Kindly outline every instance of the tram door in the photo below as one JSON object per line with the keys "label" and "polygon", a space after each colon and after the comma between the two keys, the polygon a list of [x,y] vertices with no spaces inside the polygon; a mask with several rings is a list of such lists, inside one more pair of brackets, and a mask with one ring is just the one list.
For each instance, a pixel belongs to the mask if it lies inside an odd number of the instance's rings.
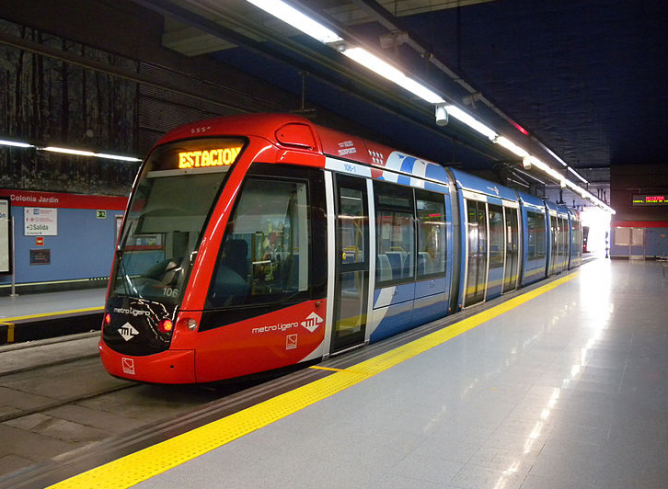
{"label": "tram door", "polygon": [[464,299],[464,307],[475,304],[484,300],[487,281],[487,274],[488,270],[487,259],[487,226],[486,203],[468,199],[466,201],[468,219],[467,224],[468,257]]}
{"label": "tram door", "polygon": [[353,178],[343,175],[336,175],[336,246],[334,322],[331,351],[336,352],[364,342],[367,310],[369,279],[369,231],[368,200],[365,180]]}
{"label": "tram door", "polygon": [[487,284],[487,293],[486,300],[500,295],[502,290],[505,260],[505,234],[503,206],[488,203],[489,232],[489,262]]}
{"label": "tram door", "polygon": [[553,275],[556,271],[557,262],[558,256],[558,230],[557,217],[553,215],[550,215],[550,227],[551,245],[550,256],[549,271],[548,275]]}
{"label": "tram door", "polygon": [[517,285],[519,266],[519,237],[518,210],[510,207],[505,207],[506,243],[506,255],[503,293],[515,289]]}

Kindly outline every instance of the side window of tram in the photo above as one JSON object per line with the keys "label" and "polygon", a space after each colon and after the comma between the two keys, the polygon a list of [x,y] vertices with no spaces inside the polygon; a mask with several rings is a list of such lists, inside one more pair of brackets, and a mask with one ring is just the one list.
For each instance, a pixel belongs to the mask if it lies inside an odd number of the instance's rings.
{"label": "side window of tram", "polygon": [[498,268],[503,267],[504,261],[504,246],[505,242],[504,233],[504,222],[503,209],[500,205],[489,204],[489,222],[490,268]]}
{"label": "side window of tram", "polygon": [[309,215],[307,197],[307,184],[301,183],[250,179],[245,185],[226,230],[209,293],[208,302],[211,307],[223,307],[248,303],[256,304],[274,302],[308,289],[309,273]]}
{"label": "side window of tram", "polygon": [[419,277],[445,272],[446,256],[446,221],[445,208],[442,195],[420,191],[416,191],[416,204],[418,224],[418,264],[417,272]]}
{"label": "side window of tram", "polygon": [[366,236],[368,232],[368,224],[365,220],[366,207],[361,191],[349,188],[342,188],[340,198],[340,214],[339,219],[341,246],[343,252],[340,258],[342,264],[348,264],[364,262],[368,254],[365,248]]}
{"label": "side window of tram", "polygon": [[414,235],[413,192],[410,188],[384,182],[375,181],[374,186],[376,198],[377,240],[377,268],[376,277],[379,284],[395,281],[402,281],[412,279],[414,274]]}
{"label": "side window of tram", "polygon": [[545,216],[543,214],[531,212],[527,212],[528,244],[528,260],[532,260],[545,258],[546,252]]}

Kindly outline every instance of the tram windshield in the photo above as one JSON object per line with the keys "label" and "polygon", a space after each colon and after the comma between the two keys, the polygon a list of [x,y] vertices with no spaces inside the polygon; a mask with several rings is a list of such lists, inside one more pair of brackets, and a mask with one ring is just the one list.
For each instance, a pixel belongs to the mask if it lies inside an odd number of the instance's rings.
{"label": "tram windshield", "polygon": [[221,189],[226,173],[240,154],[245,141],[238,139],[221,139],[217,138],[182,141],[162,146],[153,151],[141,172],[137,185],[132,195],[128,212],[117,250],[113,291],[114,295],[136,297],[174,304],[179,303],[191,266],[194,261],[202,232]]}

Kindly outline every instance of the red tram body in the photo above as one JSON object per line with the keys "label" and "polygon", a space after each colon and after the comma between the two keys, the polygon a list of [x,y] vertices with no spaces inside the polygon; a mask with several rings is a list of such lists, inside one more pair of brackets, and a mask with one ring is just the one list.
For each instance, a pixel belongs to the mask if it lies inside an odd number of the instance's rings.
{"label": "red tram body", "polygon": [[[327,129],[292,115],[257,115],[217,118],[185,125],[166,134],[149,154],[136,179],[124,219],[110,278],[100,349],[102,362],[111,375],[151,383],[182,384],[213,382],[316,360],[392,335],[466,307],[465,291],[475,286],[469,277],[480,276],[485,290],[492,274],[488,262],[476,262],[483,272],[475,274],[468,259],[470,246],[457,224],[468,220],[459,180],[441,166],[350,135]],[[503,272],[497,295],[521,286],[521,225],[516,225],[514,238],[501,236],[499,242],[514,242],[514,270]],[[485,197],[503,206],[521,220],[519,197],[501,197],[495,185],[496,195]],[[502,214],[498,232],[506,232]],[[543,277],[549,273],[547,256]],[[511,252],[502,251],[504,263]]]}

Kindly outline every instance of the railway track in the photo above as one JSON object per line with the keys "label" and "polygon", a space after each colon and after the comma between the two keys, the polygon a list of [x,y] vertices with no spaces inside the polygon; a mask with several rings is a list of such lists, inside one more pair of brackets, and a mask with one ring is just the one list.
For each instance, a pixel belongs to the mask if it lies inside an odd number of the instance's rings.
{"label": "railway track", "polygon": [[[160,387],[141,384],[109,376],[101,365],[97,348],[99,333],[68,338],[0,347],[0,440],[0,481],[6,476],[17,471],[25,471],[68,453],[84,450],[113,438],[126,436],[156,422],[177,417],[226,395],[226,390],[177,387]],[[5,487],[14,487],[13,482]]]}
{"label": "railway track", "polygon": [[[53,362],[47,365],[33,366],[0,374],[0,387],[18,390],[22,392],[25,387],[30,386],[27,392],[39,393],[45,391],[53,381],[52,373],[64,373],[68,371],[86,371],[98,365],[97,355],[90,355],[79,359],[70,359]],[[0,423],[28,417],[38,413],[42,413],[62,407],[79,403],[83,401],[100,397],[122,390],[136,388],[138,384],[130,382],[119,382],[115,381],[111,383],[105,382],[101,388],[93,383],[84,382],[84,389],[77,388],[78,392],[74,395],[67,395],[67,392],[63,392],[64,397],[54,398],[53,402],[46,402],[33,408],[29,408],[0,415]]]}

